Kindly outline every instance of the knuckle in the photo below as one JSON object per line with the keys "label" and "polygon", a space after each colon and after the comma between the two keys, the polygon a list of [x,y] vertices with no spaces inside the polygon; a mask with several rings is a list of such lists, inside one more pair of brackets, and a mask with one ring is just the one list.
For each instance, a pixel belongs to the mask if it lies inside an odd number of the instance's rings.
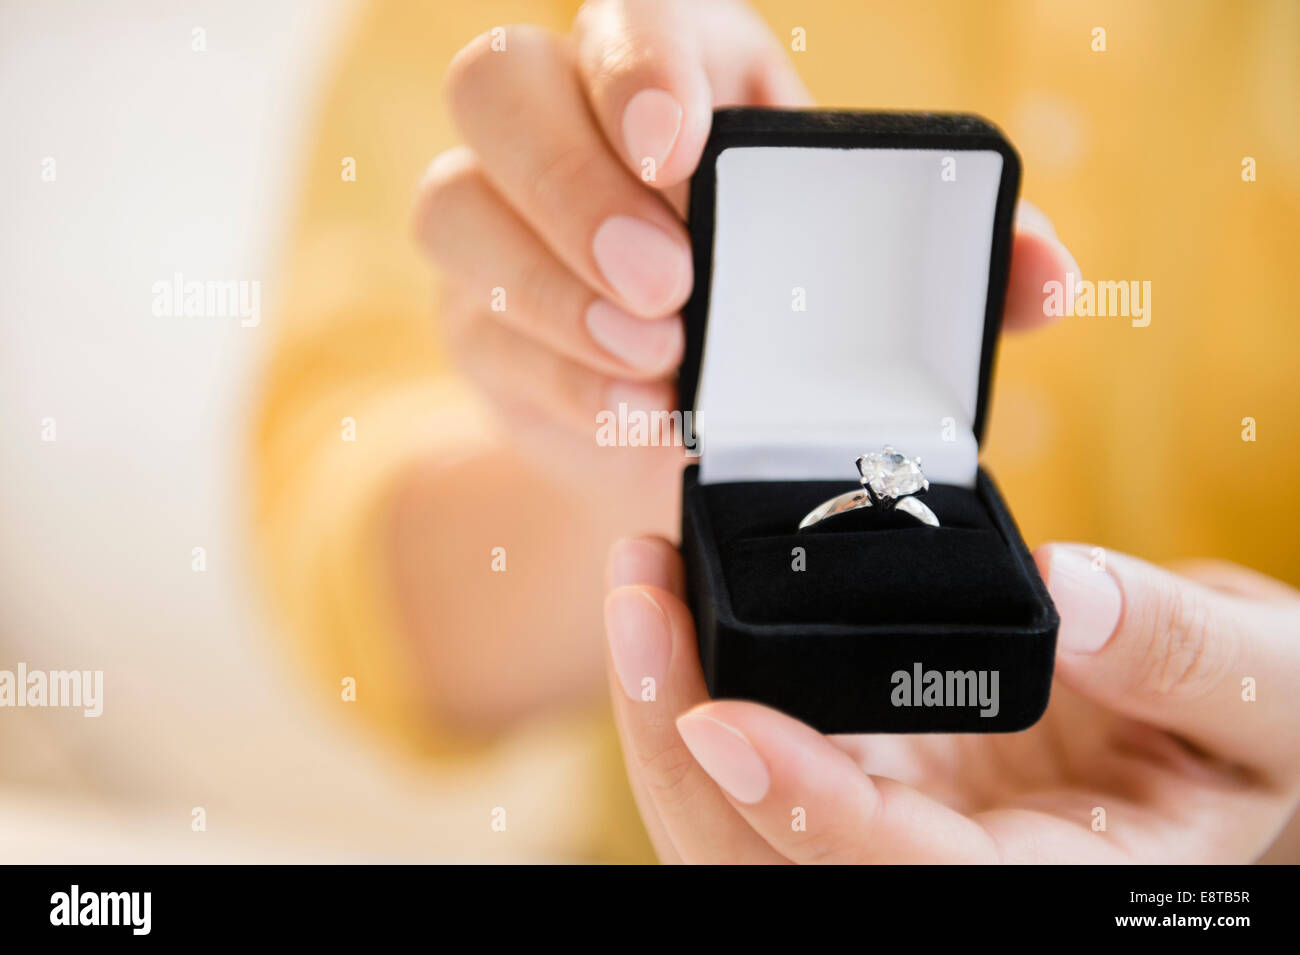
{"label": "knuckle", "polygon": [[610,42],[603,47],[590,66],[590,78],[593,85],[599,88],[615,87],[623,80],[653,71],[655,62],[643,35],[633,32],[627,32],[616,42]]}
{"label": "knuckle", "polygon": [[664,0],[657,0],[657,5],[667,18],[628,18],[617,7],[606,0],[586,3],[575,19],[575,26],[586,42],[580,43],[580,60],[588,80],[598,97],[608,95],[610,91],[629,86],[662,85],[664,64],[680,44],[679,38],[672,36],[668,25],[676,20],[676,14]]}
{"label": "knuckle", "polygon": [[1151,696],[1193,698],[1204,696],[1221,682],[1234,657],[1238,637],[1231,624],[1216,613],[1203,594],[1191,588],[1180,588],[1159,602],[1147,621],[1150,637],[1141,672],[1140,688]]}
{"label": "knuckle", "polygon": [[481,173],[476,156],[469,148],[461,146],[445,151],[433,159],[420,180],[412,223],[412,229],[417,239],[425,242],[435,252],[448,231],[444,226],[454,209],[481,186]]}
{"label": "knuckle", "polygon": [[572,283],[546,251],[539,250],[519,263],[517,279],[526,319],[538,325],[557,326],[570,319],[575,320],[581,306],[575,297]]}
{"label": "knuckle", "polygon": [[574,31],[580,33],[591,29],[597,22],[602,10],[607,4],[607,0],[584,0],[574,15],[573,26]]}
{"label": "knuckle", "polygon": [[[517,75],[524,76],[531,56],[542,50],[548,50],[556,44],[556,38],[548,29],[531,24],[516,24],[503,27],[495,27],[474,37],[452,57],[443,79],[443,95],[452,110],[453,116],[460,116],[481,98],[483,91],[502,76],[501,67],[507,64],[526,68]],[[497,42],[502,35],[505,39],[504,47]]]}
{"label": "knuckle", "polygon": [[574,19],[574,29],[589,28],[598,25],[598,18],[605,15],[618,12],[616,0],[584,0],[575,14]]}
{"label": "knuckle", "polygon": [[453,56],[444,75],[442,88],[444,97],[453,110],[463,103],[467,93],[471,91],[480,83],[489,65],[489,59],[493,53],[491,31],[485,31],[472,39]]}
{"label": "knuckle", "polygon": [[598,174],[605,156],[582,145],[573,145],[557,149],[554,153],[539,163],[532,173],[529,188],[537,207],[544,210],[571,209],[575,198],[580,197],[587,184],[599,181]]}
{"label": "knuckle", "polygon": [[694,759],[684,747],[670,746],[647,759],[643,758],[642,763],[647,788],[656,804],[663,806],[681,805],[690,801],[699,792],[701,781],[694,772]]}
{"label": "knuckle", "polygon": [[689,800],[699,789],[699,774],[693,772],[696,765],[694,758],[681,742],[672,719],[660,713],[661,704],[647,704],[654,709],[638,717],[639,727],[631,736],[632,750],[640,770],[639,775],[656,802],[662,805],[678,804]]}

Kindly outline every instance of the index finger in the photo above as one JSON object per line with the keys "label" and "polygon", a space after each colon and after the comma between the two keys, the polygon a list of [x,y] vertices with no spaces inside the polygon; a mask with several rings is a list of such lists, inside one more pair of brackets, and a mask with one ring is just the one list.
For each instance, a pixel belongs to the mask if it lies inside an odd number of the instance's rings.
{"label": "index finger", "polygon": [[746,4],[671,0],[593,0],[582,7],[574,27],[578,65],[594,114],[617,155],[647,184],[662,189],[681,183],[693,174],[706,143],[714,105],[806,105],[811,101],[796,73],[768,28]]}

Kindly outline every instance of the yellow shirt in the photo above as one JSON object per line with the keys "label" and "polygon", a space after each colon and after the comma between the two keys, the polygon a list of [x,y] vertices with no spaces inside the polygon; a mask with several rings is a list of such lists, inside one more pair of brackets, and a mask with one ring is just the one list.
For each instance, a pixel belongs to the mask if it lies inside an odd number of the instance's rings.
{"label": "yellow shirt", "polygon": [[[1047,331],[1005,340],[998,368],[984,462],[1000,483],[1029,542],[1075,538],[1161,560],[1201,555],[1232,559],[1300,584],[1296,374],[1300,334],[1291,282],[1300,256],[1300,131],[1293,119],[1300,96],[1300,6],[1286,0],[1226,5],[1184,2],[858,4],[772,1],[757,4],[779,38],[801,29],[806,49],[790,54],[817,100],[830,106],[974,110],[1002,125],[1023,156],[1025,194],[1049,214],[1089,280],[1150,282],[1150,324],[1136,328],[1128,318],[1071,317]],[[492,792],[462,791],[458,797],[491,808],[514,800],[550,823],[518,841],[521,857],[648,859],[605,713],[582,714],[529,727],[485,753],[438,734],[417,717],[375,529],[395,474],[421,447],[420,422],[453,405],[468,443],[490,427],[439,351],[428,268],[408,239],[411,192],[429,158],[455,142],[440,96],[440,77],[449,59],[471,36],[497,25],[528,20],[566,31],[576,2],[441,4],[388,1],[368,3],[353,26],[321,105],[319,133],[302,175],[301,210],[288,255],[251,451],[257,536],[268,583],[325,699],[337,700],[342,679],[356,679],[358,706],[428,774],[529,746],[531,756],[573,761],[572,790],[537,793],[524,769],[508,786],[494,773]],[[1253,158],[1255,182],[1242,177]]]}

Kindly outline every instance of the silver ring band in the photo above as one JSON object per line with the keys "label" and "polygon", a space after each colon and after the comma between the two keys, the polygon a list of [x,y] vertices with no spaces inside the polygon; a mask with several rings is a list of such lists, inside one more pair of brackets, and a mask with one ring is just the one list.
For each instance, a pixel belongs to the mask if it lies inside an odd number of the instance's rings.
{"label": "silver ring band", "polygon": [[868,495],[863,489],[846,492],[828,500],[812,510],[801,521],[798,529],[803,530],[828,518],[854,510],[871,507],[871,503]]}

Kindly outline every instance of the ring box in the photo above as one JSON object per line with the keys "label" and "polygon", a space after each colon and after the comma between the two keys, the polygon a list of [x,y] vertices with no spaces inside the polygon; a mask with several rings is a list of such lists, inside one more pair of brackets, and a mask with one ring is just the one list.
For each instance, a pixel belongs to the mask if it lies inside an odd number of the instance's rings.
{"label": "ring box", "polygon": [[[694,249],[695,289],[686,308],[687,347],[679,384],[682,408],[691,410],[699,458],[683,475],[682,544],[704,675],[711,696],[754,700],[778,708],[824,732],[1015,732],[1036,723],[1048,703],[1059,618],[1004,500],[978,461],[1008,274],[1020,159],[997,128],[973,115],[744,109],[719,109],[691,190],[689,224]],[[920,458],[931,487],[923,499],[942,522],[937,529],[876,507],[833,518],[817,529],[796,531],[802,515],[827,498],[857,487],[856,456],[887,445]]]}

